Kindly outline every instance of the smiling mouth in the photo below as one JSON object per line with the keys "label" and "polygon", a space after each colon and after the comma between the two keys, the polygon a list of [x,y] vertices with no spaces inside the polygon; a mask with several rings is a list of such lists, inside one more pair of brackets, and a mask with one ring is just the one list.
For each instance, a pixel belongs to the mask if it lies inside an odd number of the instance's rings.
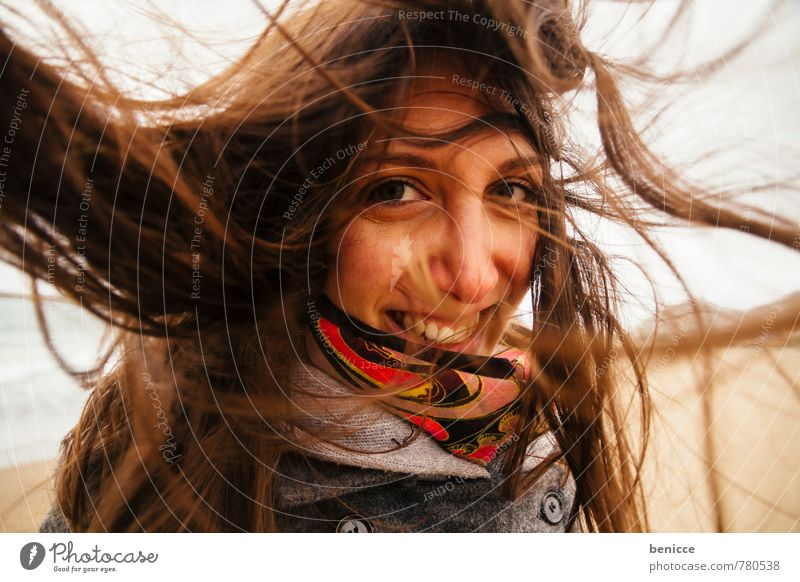
{"label": "smiling mouth", "polygon": [[391,332],[403,336],[410,341],[426,345],[436,345],[451,350],[464,348],[475,340],[480,328],[481,314],[476,314],[472,321],[457,324],[434,320],[421,314],[401,311],[386,311],[387,316],[395,329]]}

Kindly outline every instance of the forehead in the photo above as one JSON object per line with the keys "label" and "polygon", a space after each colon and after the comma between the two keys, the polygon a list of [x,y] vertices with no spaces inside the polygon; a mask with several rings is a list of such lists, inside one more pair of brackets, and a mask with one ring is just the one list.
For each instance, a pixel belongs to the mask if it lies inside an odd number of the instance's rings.
{"label": "forehead", "polygon": [[502,106],[502,101],[496,98],[499,90],[496,86],[470,79],[468,74],[456,72],[452,69],[436,67],[424,70],[412,80],[408,89],[396,103],[398,119],[404,127],[413,132],[426,132],[439,133],[451,131],[476,118],[484,117],[492,113],[501,112],[513,114],[513,110]]}
{"label": "forehead", "polygon": [[499,97],[502,91],[490,82],[474,81],[452,69],[430,68],[415,77],[402,95],[398,95],[392,107],[395,120],[411,135],[392,135],[382,131],[373,134],[367,158],[376,158],[381,150],[386,154],[412,150],[428,157],[453,155],[466,149],[479,151],[491,161],[513,157],[536,158],[536,150],[524,131],[525,125],[516,111]]}

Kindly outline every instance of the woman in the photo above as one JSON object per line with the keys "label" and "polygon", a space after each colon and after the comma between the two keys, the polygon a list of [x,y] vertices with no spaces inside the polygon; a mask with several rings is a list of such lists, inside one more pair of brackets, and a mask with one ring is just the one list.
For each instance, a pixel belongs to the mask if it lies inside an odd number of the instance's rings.
{"label": "woman", "polygon": [[[645,236],[649,223],[633,216],[635,206],[698,223],[739,229],[745,221],[737,212],[695,196],[651,154],[634,131],[611,64],[581,45],[577,15],[561,0],[544,2],[322,2],[291,13],[282,5],[252,49],[235,65],[187,94],[155,102],[136,101],[116,91],[88,50],[84,67],[61,71],[39,61],[4,34],[3,121],[18,119],[3,203],[2,246],[10,259],[34,276],[51,282],[118,329],[115,366],[84,380],[93,390],[81,420],[64,441],[56,485],[57,503],[43,530],[104,531],[637,531],[648,528],[639,474],[647,440],[649,412],[644,353],[631,342],[615,316],[615,282],[605,257],[571,219],[577,208],[627,223]],[[595,93],[603,157],[594,160],[569,140],[562,109],[566,93],[586,86]],[[750,213],[746,223],[751,234],[791,246],[795,232]],[[626,415],[632,396],[639,399],[641,439],[631,441]],[[532,331],[512,321],[526,291],[531,291]],[[634,374],[629,386],[611,372],[623,358]]]}

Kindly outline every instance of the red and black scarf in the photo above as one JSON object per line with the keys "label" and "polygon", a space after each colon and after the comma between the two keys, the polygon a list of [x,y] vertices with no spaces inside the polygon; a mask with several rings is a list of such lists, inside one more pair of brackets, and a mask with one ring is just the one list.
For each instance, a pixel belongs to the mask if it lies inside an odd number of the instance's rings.
{"label": "red and black scarf", "polygon": [[378,388],[403,387],[390,401],[390,409],[432,435],[446,450],[459,457],[484,465],[494,459],[513,438],[518,417],[520,386],[526,374],[525,358],[523,352],[507,350],[496,357],[474,356],[434,349],[416,344],[358,322],[342,311],[322,294],[309,301],[307,311],[309,327],[319,348],[336,371],[348,382],[359,388]]}

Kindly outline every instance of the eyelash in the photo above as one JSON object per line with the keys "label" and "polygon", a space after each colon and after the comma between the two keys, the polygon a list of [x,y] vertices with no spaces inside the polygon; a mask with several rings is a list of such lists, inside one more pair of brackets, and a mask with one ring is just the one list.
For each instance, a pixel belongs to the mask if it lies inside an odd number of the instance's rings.
{"label": "eyelash", "polygon": [[[401,184],[414,189],[419,193],[424,196],[422,187],[414,181],[407,178],[389,178],[367,188],[367,193],[366,197],[369,202],[377,202],[372,199],[373,194],[380,188],[389,184]],[[536,195],[536,189],[526,182],[508,179],[510,180],[502,180],[492,185],[490,188],[505,187],[517,187],[523,190],[524,194],[524,201],[528,201]],[[398,207],[414,202],[418,202],[421,200],[381,200],[380,204]],[[510,200],[511,196],[500,196]]]}
{"label": "eyelash", "polygon": [[502,180],[499,182],[494,184],[493,187],[501,186],[502,187],[513,187],[515,186],[520,188],[524,191],[525,195],[525,200],[528,200],[534,197],[536,193],[535,189],[527,183],[525,182],[510,180]]}
{"label": "eyelash", "polygon": [[[367,200],[371,202],[377,202],[371,198],[378,189],[389,184],[401,184],[414,189],[421,194],[423,189],[420,185],[407,178],[389,178],[367,188]],[[384,200],[379,202],[382,204],[394,206],[401,206],[413,202],[417,202],[420,200]]]}

